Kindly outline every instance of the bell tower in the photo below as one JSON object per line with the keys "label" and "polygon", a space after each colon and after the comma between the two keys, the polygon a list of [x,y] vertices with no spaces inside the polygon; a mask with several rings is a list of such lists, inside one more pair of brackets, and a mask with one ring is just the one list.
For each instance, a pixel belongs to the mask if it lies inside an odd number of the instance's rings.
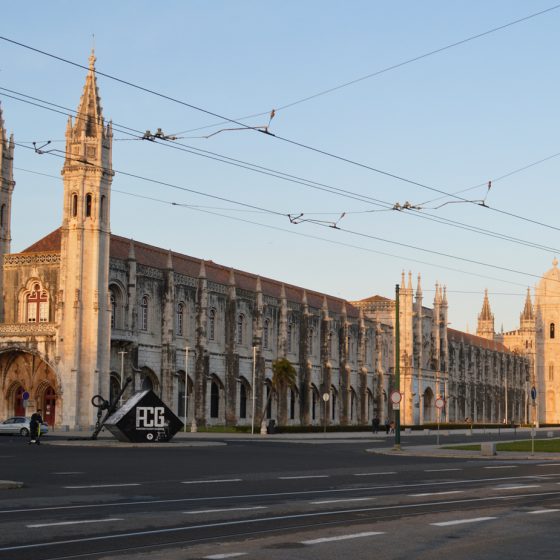
{"label": "bell tower", "polygon": [[110,309],[108,289],[110,238],[110,192],[112,180],[112,125],[104,122],[95,71],[95,57],[93,51],[89,59],[89,69],[76,116],[68,120],[66,132],[66,154],[62,173],[64,186],[63,215],[61,238],[60,290],[58,296],[58,318],[60,322],[59,345],[60,371],[65,389],[62,424],[89,428],[94,422],[94,411],[90,401],[94,395],[100,394],[107,398],[109,394],[110,334]]}
{"label": "bell tower", "polygon": [[12,195],[15,184],[13,177],[13,165],[14,143],[13,134],[8,140],[4,124],[2,110],[0,105],[0,321],[4,321],[3,294],[3,256],[10,253],[11,233],[11,207]]}

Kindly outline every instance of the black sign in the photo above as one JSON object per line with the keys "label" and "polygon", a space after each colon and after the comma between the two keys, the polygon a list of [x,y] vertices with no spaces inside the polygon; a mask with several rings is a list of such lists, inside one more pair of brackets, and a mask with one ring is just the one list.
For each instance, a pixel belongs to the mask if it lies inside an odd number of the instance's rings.
{"label": "black sign", "polygon": [[537,391],[535,386],[534,385],[531,389],[531,397],[533,401],[535,400],[537,395]]}
{"label": "black sign", "polygon": [[144,443],[169,441],[177,432],[183,428],[183,424],[179,419],[157,396],[152,390],[146,390],[134,394],[124,405],[108,418],[104,425],[119,441],[132,442],[144,442]]}

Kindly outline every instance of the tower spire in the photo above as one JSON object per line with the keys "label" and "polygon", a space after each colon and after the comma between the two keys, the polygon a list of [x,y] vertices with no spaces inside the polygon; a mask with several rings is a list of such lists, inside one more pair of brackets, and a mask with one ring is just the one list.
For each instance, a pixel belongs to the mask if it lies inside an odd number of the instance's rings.
{"label": "tower spire", "polygon": [[491,311],[489,301],[488,295],[488,291],[486,288],[481,312],[478,316],[478,325],[476,335],[493,341],[495,335],[494,326],[494,316]]}

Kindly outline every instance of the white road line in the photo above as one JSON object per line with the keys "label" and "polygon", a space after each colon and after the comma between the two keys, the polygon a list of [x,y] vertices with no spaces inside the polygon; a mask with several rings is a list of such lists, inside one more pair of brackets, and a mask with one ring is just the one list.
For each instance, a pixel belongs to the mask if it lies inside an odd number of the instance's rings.
{"label": "white road line", "polygon": [[513,490],[517,489],[534,488],[539,488],[542,486],[540,485],[509,485],[505,486],[501,486],[492,488],[495,490]]}
{"label": "white road line", "polygon": [[319,544],[321,543],[337,541],[359,538],[374,536],[385,534],[384,532],[362,532],[364,533],[359,533],[347,535],[314,539],[313,540],[301,541],[300,544],[309,545]]}
{"label": "white road line", "polygon": [[211,555],[203,557],[204,559],[211,560],[218,560],[236,557],[242,556],[248,554],[244,552],[239,552],[237,553],[227,553]]}
{"label": "white road line", "polygon": [[465,491],[461,491],[457,490],[459,491],[450,491],[436,492],[426,493],[410,494],[407,496],[412,497],[421,497],[430,496],[445,495],[462,493]]}
{"label": "white road line", "polygon": [[373,497],[364,497],[362,498],[350,498],[346,499],[330,500],[318,501],[314,501],[308,502],[311,504],[315,505],[336,503],[351,502],[365,501],[377,499]]}
{"label": "white road line", "polygon": [[496,517],[479,517],[481,518],[476,518],[457,520],[449,521],[445,522],[431,523],[430,525],[442,527],[462,524],[469,523],[473,523],[487,521],[496,519]]}
{"label": "white road line", "polygon": [[284,476],[278,477],[278,479],[283,480],[287,480],[306,479],[327,478],[330,476],[328,475],[308,475],[304,476]]}
{"label": "white road line", "polygon": [[[255,519],[247,519],[198,524],[193,525],[140,531],[133,531],[61,540],[9,546],[0,546],[0,552],[46,548],[55,546],[89,542],[95,542],[112,541],[134,537],[153,535],[173,534],[183,532],[198,531],[202,529],[231,526],[256,524],[273,522],[277,525],[279,521],[290,519],[304,519],[316,517],[329,517],[352,513],[370,513],[376,511],[384,511],[420,508],[433,505],[454,505],[490,502],[500,498],[486,496],[478,498],[432,502],[426,502],[415,504],[400,504],[389,506],[365,507],[348,510],[336,510],[268,517],[262,517]],[[558,496],[560,492],[541,492],[532,494],[523,495],[522,497]],[[144,503],[163,502],[158,500]],[[511,496],[514,500],[520,496]],[[122,503],[119,505],[127,505]]]}
{"label": "white road line", "polygon": [[80,474],[84,474],[84,472],[82,471],[69,471],[65,472],[54,472],[50,474],[59,475],[65,475]]}
{"label": "white road line", "polygon": [[256,507],[226,508],[219,509],[197,510],[185,511],[181,513],[188,514],[200,514],[207,513],[226,512],[243,511],[258,510],[267,509],[267,506],[254,506]]}
{"label": "white road line", "polygon": [[120,484],[115,484],[93,485],[89,485],[69,486],[65,486],[62,488],[69,489],[77,489],[98,488],[102,488],[121,487],[140,486],[140,483],[124,483]]}
{"label": "white road line", "polygon": [[70,521],[62,522],[47,523],[37,524],[31,524],[25,526],[28,528],[36,528],[56,526],[73,525],[79,524],[98,523],[118,521],[122,521],[122,518],[107,518],[109,519],[87,520]]}
{"label": "white road line", "polygon": [[361,473],[357,473],[352,476],[371,476],[384,475],[388,475],[397,474],[397,472],[395,471],[389,471],[385,472],[381,472]]}
{"label": "white road line", "polygon": [[560,466],[560,463],[546,463],[544,464],[538,464],[535,466],[540,467],[559,466]]}
{"label": "white road line", "polygon": [[424,472],[443,472],[456,471],[460,471],[464,469],[458,468],[445,468],[443,469],[425,469]]}
{"label": "white road line", "polygon": [[517,468],[517,465],[500,465],[496,466],[486,466],[482,468],[489,469],[504,469]]}
{"label": "white road line", "polygon": [[217,483],[238,482],[242,481],[243,480],[239,478],[236,478],[232,479],[224,479],[206,480],[184,481],[181,482],[181,484],[198,484]]}
{"label": "white road line", "polygon": [[559,509],[545,509],[541,510],[537,510],[528,512],[530,514],[542,514],[558,512],[560,511]]}

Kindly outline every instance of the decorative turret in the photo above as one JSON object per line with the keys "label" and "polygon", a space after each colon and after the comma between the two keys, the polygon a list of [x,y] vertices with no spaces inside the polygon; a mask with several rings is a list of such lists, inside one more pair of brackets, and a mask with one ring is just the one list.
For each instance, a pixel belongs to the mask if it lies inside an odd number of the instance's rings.
{"label": "decorative turret", "polygon": [[494,323],[494,316],[491,311],[488,296],[488,291],[486,288],[481,312],[478,316],[477,336],[493,340],[495,336]]}
{"label": "decorative turret", "polygon": [[521,328],[525,328],[530,326],[534,327],[535,321],[535,315],[530,293],[530,289],[527,287],[527,293],[524,307],[523,311],[520,315],[520,324]]}

